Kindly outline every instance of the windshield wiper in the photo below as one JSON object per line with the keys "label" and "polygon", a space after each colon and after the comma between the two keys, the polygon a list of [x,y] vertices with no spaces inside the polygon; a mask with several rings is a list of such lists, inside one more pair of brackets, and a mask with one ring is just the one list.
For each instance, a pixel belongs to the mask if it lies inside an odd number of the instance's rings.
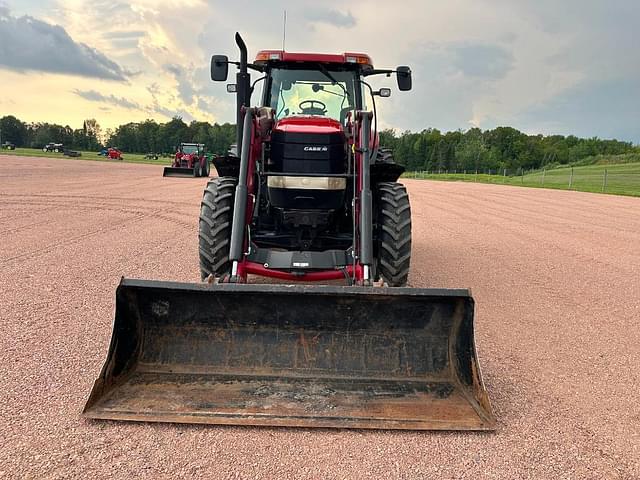
{"label": "windshield wiper", "polygon": [[319,63],[318,65],[320,72],[324,74],[332,83],[334,85],[338,85],[344,92],[346,97],[349,97],[349,94],[345,87],[339,82],[335,79],[335,78],[326,68],[323,64]]}

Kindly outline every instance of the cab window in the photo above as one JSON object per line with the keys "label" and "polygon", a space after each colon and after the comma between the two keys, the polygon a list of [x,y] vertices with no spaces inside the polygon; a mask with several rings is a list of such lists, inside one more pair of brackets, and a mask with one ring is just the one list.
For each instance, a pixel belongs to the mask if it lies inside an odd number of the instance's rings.
{"label": "cab window", "polygon": [[290,69],[273,68],[271,72],[271,78],[268,104],[274,109],[277,119],[298,115],[313,115],[329,117],[339,121],[344,124],[348,112],[356,108],[354,83],[356,79],[354,71],[339,70],[327,68],[316,70]]}

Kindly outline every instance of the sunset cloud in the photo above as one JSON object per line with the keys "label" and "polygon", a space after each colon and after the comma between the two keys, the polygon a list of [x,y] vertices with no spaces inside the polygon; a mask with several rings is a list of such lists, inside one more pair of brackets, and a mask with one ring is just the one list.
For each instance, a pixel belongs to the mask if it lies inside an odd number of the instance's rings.
{"label": "sunset cloud", "polygon": [[125,81],[128,75],[127,71],[99,51],[83,43],[75,42],[61,26],[50,24],[27,15],[19,17],[12,16],[8,8],[0,8],[0,65],[19,72],[36,71],[67,74],[118,81]]}

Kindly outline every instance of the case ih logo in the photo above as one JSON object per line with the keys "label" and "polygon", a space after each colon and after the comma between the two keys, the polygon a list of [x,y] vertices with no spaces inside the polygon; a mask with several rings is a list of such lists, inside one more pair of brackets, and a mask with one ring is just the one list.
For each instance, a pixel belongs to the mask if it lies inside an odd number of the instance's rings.
{"label": "case ih logo", "polygon": [[328,147],[326,146],[306,146],[302,149],[306,152],[326,152],[328,151]]}

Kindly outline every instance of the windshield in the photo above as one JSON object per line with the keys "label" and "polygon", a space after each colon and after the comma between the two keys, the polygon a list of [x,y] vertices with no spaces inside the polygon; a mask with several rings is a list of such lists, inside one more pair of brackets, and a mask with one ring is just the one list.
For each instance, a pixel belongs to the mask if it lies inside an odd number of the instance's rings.
{"label": "windshield", "polygon": [[329,117],[337,120],[344,124],[348,112],[356,108],[354,89],[355,77],[355,71],[335,70],[326,69],[324,66],[317,70],[272,68],[271,73],[271,86],[267,103],[275,110],[277,119],[295,115],[316,115]]}
{"label": "windshield", "polygon": [[196,145],[183,145],[182,148],[182,152],[185,154],[197,154],[198,152],[198,146]]}

